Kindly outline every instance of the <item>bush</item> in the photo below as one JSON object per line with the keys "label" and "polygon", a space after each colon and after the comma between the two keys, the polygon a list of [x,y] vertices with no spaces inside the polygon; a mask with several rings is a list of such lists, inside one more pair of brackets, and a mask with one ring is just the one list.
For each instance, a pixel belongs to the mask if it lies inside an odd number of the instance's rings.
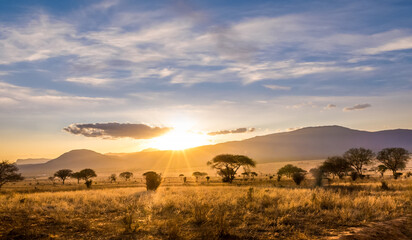
{"label": "bush", "polygon": [[160,184],[162,179],[160,174],[155,173],[157,172],[150,171],[143,174],[144,177],[145,175],[146,181],[146,187],[148,191],[156,191]]}
{"label": "bush", "polygon": [[92,184],[92,180],[90,179],[88,180],[86,180],[85,183],[87,188],[91,188]]}
{"label": "bush", "polygon": [[357,177],[358,179],[359,174],[356,172],[352,172],[350,175],[352,180],[355,181],[356,181]]}
{"label": "bush", "polygon": [[300,185],[300,184],[305,178],[305,173],[299,172],[295,172],[294,174],[293,172],[292,178],[294,182],[298,185]]}
{"label": "bush", "polygon": [[389,190],[389,188],[388,184],[384,181],[382,181],[381,184],[381,189],[384,190]]}

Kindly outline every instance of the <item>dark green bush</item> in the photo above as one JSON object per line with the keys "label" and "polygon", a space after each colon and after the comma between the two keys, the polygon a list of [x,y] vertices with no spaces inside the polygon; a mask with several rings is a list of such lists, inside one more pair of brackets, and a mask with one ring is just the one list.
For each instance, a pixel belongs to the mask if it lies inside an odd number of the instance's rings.
{"label": "dark green bush", "polygon": [[160,174],[157,174],[157,173],[153,171],[150,171],[143,174],[144,177],[145,175],[146,181],[146,187],[148,191],[156,191],[160,184],[162,179]]}

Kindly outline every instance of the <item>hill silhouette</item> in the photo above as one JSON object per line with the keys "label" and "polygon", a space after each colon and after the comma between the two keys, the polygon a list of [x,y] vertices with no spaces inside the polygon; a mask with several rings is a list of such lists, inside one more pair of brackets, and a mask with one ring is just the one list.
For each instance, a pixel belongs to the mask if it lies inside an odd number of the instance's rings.
{"label": "hill silhouette", "polygon": [[112,153],[105,155],[89,150],[75,150],[65,153],[59,157],[42,164],[21,165],[20,170],[25,174],[51,173],[59,169],[66,168],[77,170],[84,168],[91,168],[101,171],[131,170],[164,169],[171,169],[204,167],[207,161],[219,154],[227,153],[248,155],[259,163],[265,163],[281,161],[292,161],[321,159],[329,156],[342,154],[351,147],[362,147],[371,149],[376,152],[387,147],[402,147],[412,152],[412,130],[401,129],[370,132],[351,129],[339,126],[322,126],[320,127],[308,127],[289,132],[277,133],[256,137],[240,141],[227,142],[214,145],[207,145],[180,151],[158,151],[154,149],[133,153]]}

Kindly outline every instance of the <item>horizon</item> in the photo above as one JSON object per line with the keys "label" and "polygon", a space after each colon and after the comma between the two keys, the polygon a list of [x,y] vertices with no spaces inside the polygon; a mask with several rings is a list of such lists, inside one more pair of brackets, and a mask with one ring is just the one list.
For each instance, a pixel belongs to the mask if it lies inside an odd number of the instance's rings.
{"label": "horizon", "polygon": [[[67,153],[71,153],[75,151],[77,152],[82,151],[89,151],[100,154],[110,156],[119,156],[123,154],[135,153],[144,152],[159,152],[157,151],[166,152],[176,152],[174,151],[183,152],[190,151],[191,149],[195,149],[199,147],[208,146],[233,142],[237,142],[245,140],[249,140],[258,137],[262,137],[279,134],[293,132],[306,129],[334,128],[340,128],[348,130],[358,131],[362,132],[375,133],[385,131],[392,131],[403,130],[412,131],[412,129],[390,129],[374,131],[369,131],[350,128],[344,126],[334,125],[326,125],[322,126],[311,126],[294,129],[291,129],[280,132],[271,133],[263,135],[258,135],[248,138],[240,140],[235,140],[218,143],[213,143],[189,148],[181,149],[167,149],[165,150],[153,148],[148,148],[135,152],[100,152],[85,148],[77,149],[72,149],[66,152],[58,154],[58,156],[51,158],[25,158],[17,159],[14,161],[16,164],[19,159],[21,161],[20,165],[22,165],[24,161],[42,160],[44,163],[53,160],[62,156]],[[292,161],[308,161],[303,159],[298,160],[282,160],[280,163],[284,162]],[[187,166],[188,169],[191,169],[191,166]],[[310,159],[309,161],[315,161],[314,159]],[[280,162],[275,161],[273,163],[278,163]],[[27,163],[30,164],[38,164],[36,163]],[[266,162],[265,164],[270,164]],[[409,154],[412,155],[412,152]]]}
{"label": "horizon", "polygon": [[0,127],[0,159],[12,161],[29,158],[53,158],[74,149],[88,149],[103,153],[129,153],[151,148],[162,150],[177,150],[239,140],[313,126],[338,126],[365,131],[378,131],[396,129],[412,129],[412,110],[409,105],[412,100],[412,57],[411,2],[335,1],[309,3],[302,0],[288,2],[250,1],[161,1],[156,3],[141,1],[38,1],[18,0],[11,2],[0,2]]}

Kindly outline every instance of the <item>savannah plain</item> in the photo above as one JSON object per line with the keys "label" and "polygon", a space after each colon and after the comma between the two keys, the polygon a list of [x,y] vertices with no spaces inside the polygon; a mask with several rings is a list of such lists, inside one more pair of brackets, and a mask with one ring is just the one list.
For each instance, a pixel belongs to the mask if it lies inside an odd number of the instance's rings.
{"label": "savannah plain", "polygon": [[[76,179],[67,179],[65,185],[57,180],[27,178],[20,182],[6,184],[2,187],[0,197],[0,233],[1,239],[412,239],[412,177],[403,176],[395,180],[392,176],[385,174],[382,179],[380,174],[369,171],[366,178],[353,180],[349,177],[324,179],[321,187],[315,187],[315,179],[308,173],[306,178],[298,187],[291,178],[283,177],[279,180],[269,174],[262,174],[246,180],[239,176],[231,183],[222,183],[221,178],[210,174],[210,181],[203,177],[196,179],[189,175],[185,183],[181,175],[164,177],[158,191],[146,191],[144,180],[139,173],[128,181],[119,178],[114,182],[109,180],[108,176],[98,176],[89,190],[83,182],[77,183]],[[382,180],[389,188],[383,188]]]}

